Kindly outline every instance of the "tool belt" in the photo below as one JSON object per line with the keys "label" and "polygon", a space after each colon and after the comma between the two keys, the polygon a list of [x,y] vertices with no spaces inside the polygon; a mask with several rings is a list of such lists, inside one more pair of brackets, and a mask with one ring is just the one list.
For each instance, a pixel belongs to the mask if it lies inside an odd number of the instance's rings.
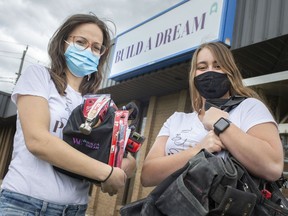
{"label": "tool belt", "polygon": [[121,216],[131,215],[152,216],[172,215],[191,216],[217,216],[221,215],[238,216],[259,216],[281,216],[288,215],[288,203],[275,182],[269,182],[255,178],[249,174],[243,166],[232,156],[228,156],[225,160],[210,153],[204,149],[195,156],[181,169],[177,171],[162,182],[144,199],[128,204],[120,209]]}

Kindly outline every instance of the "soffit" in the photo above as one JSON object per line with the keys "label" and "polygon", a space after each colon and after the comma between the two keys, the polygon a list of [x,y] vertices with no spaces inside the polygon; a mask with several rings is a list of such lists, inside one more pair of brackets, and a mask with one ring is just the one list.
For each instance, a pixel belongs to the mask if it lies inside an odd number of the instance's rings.
{"label": "soffit", "polygon": [[[113,99],[116,103],[120,103],[135,100],[146,101],[152,96],[157,96],[166,95],[180,90],[189,88],[188,77],[190,66],[190,60],[188,61],[155,71],[127,80],[119,82],[112,86],[100,90],[99,93],[107,93],[111,94]],[[234,56],[244,78],[252,77],[288,70],[288,35],[268,40],[263,42],[232,50]],[[286,81],[275,84],[267,84],[261,85],[265,92],[266,88],[268,93],[274,92],[276,94],[288,94],[287,85]],[[280,92],[279,88],[280,86],[284,87]]]}

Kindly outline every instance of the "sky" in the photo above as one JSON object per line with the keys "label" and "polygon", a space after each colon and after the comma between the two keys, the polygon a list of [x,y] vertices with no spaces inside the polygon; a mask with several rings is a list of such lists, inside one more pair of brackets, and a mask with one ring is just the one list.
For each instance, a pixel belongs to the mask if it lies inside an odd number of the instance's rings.
{"label": "sky", "polygon": [[47,47],[49,40],[58,27],[64,22],[66,18],[73,14],[80,13],[87,13],[92,12],[102,19],[112,21],[114,25],[107,21],[108,25],[114,33],[113,38],[125,31],[139,24],[182,1],[183,0],[0,0],[0,91],[10,93],[12,92],[17,78],[17,74],[25,69],[28,65],[38,63],[49,67],[49,58],[47,54]]}

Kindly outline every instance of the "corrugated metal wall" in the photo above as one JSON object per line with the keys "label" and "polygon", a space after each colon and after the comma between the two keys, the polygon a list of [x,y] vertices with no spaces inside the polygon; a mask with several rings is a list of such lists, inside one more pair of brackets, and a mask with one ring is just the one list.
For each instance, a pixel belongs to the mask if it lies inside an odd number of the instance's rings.
{"label": "corrugated metal wall", "polygon": [[2,179],[6,173],[11,159],[13,140],[14,135],[15,131],[15,122],[14,124],[15,118],[14,121],[10,121],[10,123],[7,122],[6,124],[2,125],[0,125],[0,179]]}
{"label": "corrugated metal wall", "polygon": [[237,5],[233,37],[232,48],[235,49],[270,39],[287,34],[288,32],[288,0],[237,0]]}
{"label": "corrugated metal wall", "polygon": [[10,94],[4,92],[0,92],[0,125],[1,123],[1,118],[7,118],[16,115],[16,106],[10,99]]}

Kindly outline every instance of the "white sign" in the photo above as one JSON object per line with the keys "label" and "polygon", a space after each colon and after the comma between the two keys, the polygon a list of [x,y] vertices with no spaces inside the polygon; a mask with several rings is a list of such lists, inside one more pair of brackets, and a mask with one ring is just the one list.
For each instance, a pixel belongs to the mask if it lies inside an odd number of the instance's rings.
{"label": "white sign", "polygon": [[[147,72],[150,68],[164,66],[166,61],[176,56],[180,56],[186,53],[191,52],[197,48],[201,43],[220,40],[229,44],[231,39],[233,23],[229,30],[230,34],[228,38],[224,38],[228,28],[225,24],[226,20],[228,4],[229,0],[190,0],[181,3],[154,17],[118,36],[116,39],[115,49],[109,78],[119,80]],[[234,13],[233,17],[229,17],[234,19]]]}

